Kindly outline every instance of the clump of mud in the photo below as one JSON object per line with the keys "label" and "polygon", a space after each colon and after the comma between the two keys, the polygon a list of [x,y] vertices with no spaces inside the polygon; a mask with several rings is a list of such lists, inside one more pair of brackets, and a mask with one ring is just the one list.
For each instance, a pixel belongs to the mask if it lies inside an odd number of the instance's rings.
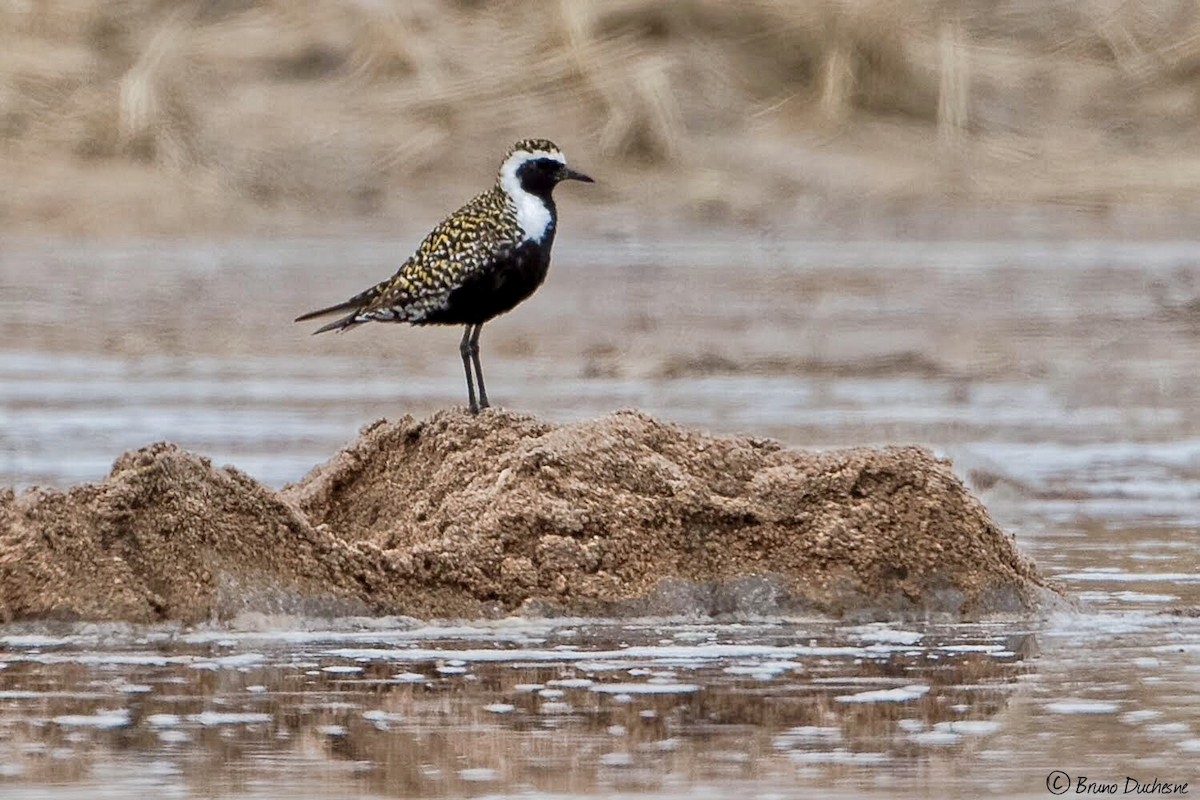
{"label": "clump of mud", "polygon": [[208,461],[168,444],[157,444],[120,457],[105,481],[61,493],[33,490],[20,496],[0,495],[0,614],[7,618],[117,619],[134,621],[195,620],[282,605],[304,607],[305,603],[342,604],[348,612],[367,608],[359,592],[348,590],[356,576],[380,573],[382,566],[348,543],[312,527],[304,517],[251,478],[233,468],[217,469]]}
{"label": "clump of mud", "polygon": [[0,495],[0,613],[9,619],[46,617],[191,621],[254,611],[409,614],[415,616],[489,616],[511,612],[611,614],[650,613],[768,613],[798,609],[864,618],[938,614],[964,615],[1031,610],[1047,592],[1037,571],[943,463],[919,448],[860,449],[817,454],[785,450],[771,440],[715,437],[629,412],[561,427],[503,411],[476,416],[444,411],[425,421],[379,422],[367,428],[355,443],[278,495],[233,468],[215,469],[208,461],[163,443],[125,455],[104,482],[61,493],[38,491]]}

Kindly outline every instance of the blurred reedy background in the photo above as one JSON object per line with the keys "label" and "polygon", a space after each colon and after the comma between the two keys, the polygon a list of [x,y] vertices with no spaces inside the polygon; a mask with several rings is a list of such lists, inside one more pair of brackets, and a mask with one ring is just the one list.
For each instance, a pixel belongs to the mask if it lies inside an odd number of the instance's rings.
{"label": "blurred reedy background", "polygon": [[[1106,229],[1118,220],[1190,216],[1200,179],[1200,6],[1190,0],[742,0],[551,0],[535,2],[459,0],[0,0],[0,228],[11,233],[180,234],[348,226],[381,228],[405,218],[424,224],[487,185],[507,145],[520,136],[551,136],[604,185],[578,200],[607,212],[575,215],[612,223],[650,218],[665,223],[847,230],[874,220],[925,215],[945,225],[944,210],[1009,218],[1013,230],[1061,218]],[[1052,208],[1029,222],[1019,211]]]}

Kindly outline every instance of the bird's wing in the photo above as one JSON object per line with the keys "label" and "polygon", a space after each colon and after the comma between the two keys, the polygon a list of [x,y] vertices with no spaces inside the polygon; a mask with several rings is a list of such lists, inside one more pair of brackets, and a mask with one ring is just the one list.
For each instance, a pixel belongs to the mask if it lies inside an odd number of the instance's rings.
{"label": "bird's wing", "polygon": [[418,322],[431,312],[443,307],[452,291],[474,275],[492,268],[518,243],[516,218],[501,190],[493,189],[476,197],[436,226],[426,237],[413,255],[404,262],[394,275],[344,302],[302,315],[297,321],[344,312],[349,313],[315,331],[343,330],[370,321],[407,321]]}
{"label": "bird's wing", "polygon": [[362,295],[366,301],[357,308],[362,319],[419,321],[427,314],[442,307],[450,293],[474,275],[495,267],[518,242],[515,233],[515,219],[506,207],[496,205],[505,201],[490,191],[475,198],[457,212],[439,223],[422,242],[416,251],[393,276]]}

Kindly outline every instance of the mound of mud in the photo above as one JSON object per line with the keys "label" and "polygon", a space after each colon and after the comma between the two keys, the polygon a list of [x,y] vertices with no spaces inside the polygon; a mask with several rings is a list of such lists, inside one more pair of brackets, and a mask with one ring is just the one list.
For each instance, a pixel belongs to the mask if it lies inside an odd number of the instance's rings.
{"label": "mound of mud", "polygon": [[[343,609],[347,613],[365,610],[369,576],[384,571],[380,562],[328,533],[318,531],[268,489],[233,468],[214,469],[210,462],[167,444],[157,444],[121,457],[103,482],[62,493],[33,490],[20,496],[0,495],[0,612],[6,619],[45,618],[145,621],[166,620],[194,621],[251,610]],[[362,576],[366,584],[354,587],[353,577]]]}
{"label": "mound of mud", "polygon": [[608,614],[815,611],[859,618],[939,614],[964,615],[1031,610],[1046,593],[1042,578],[943,463],[917,447],[807,453],[782,449],[775,441],[711,436],[629,412],[562,427],[515,414],[442,412],[429,419],[375,423],[344,451],[277,495],[233,468],[215,469],[208,461],[163,443],[125,455],[104,482],[61,493],[39,491],[0,495],[0,613],[7,618],[70,618],[193,621],[257,610],[296,613],[384,613],[420,616],[488,616],[514,612]]}

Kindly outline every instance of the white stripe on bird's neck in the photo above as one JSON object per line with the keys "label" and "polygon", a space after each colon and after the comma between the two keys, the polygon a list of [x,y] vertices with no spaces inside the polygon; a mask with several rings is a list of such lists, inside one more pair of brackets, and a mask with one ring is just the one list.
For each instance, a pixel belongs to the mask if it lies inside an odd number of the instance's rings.
{"label": "white stripe on bird's neck", "polygon": [[541,198],[523,189],[516,172],[523,163],[543,158],[551,159],[565,164],[565,159],[561,153],[546,151],[526,151],[522,150],[511,154],[502,165],[500,171],[500,186],[514,205],[518,224],[522,230],[524,241],[542,242],[553,221],[550,210]]}

